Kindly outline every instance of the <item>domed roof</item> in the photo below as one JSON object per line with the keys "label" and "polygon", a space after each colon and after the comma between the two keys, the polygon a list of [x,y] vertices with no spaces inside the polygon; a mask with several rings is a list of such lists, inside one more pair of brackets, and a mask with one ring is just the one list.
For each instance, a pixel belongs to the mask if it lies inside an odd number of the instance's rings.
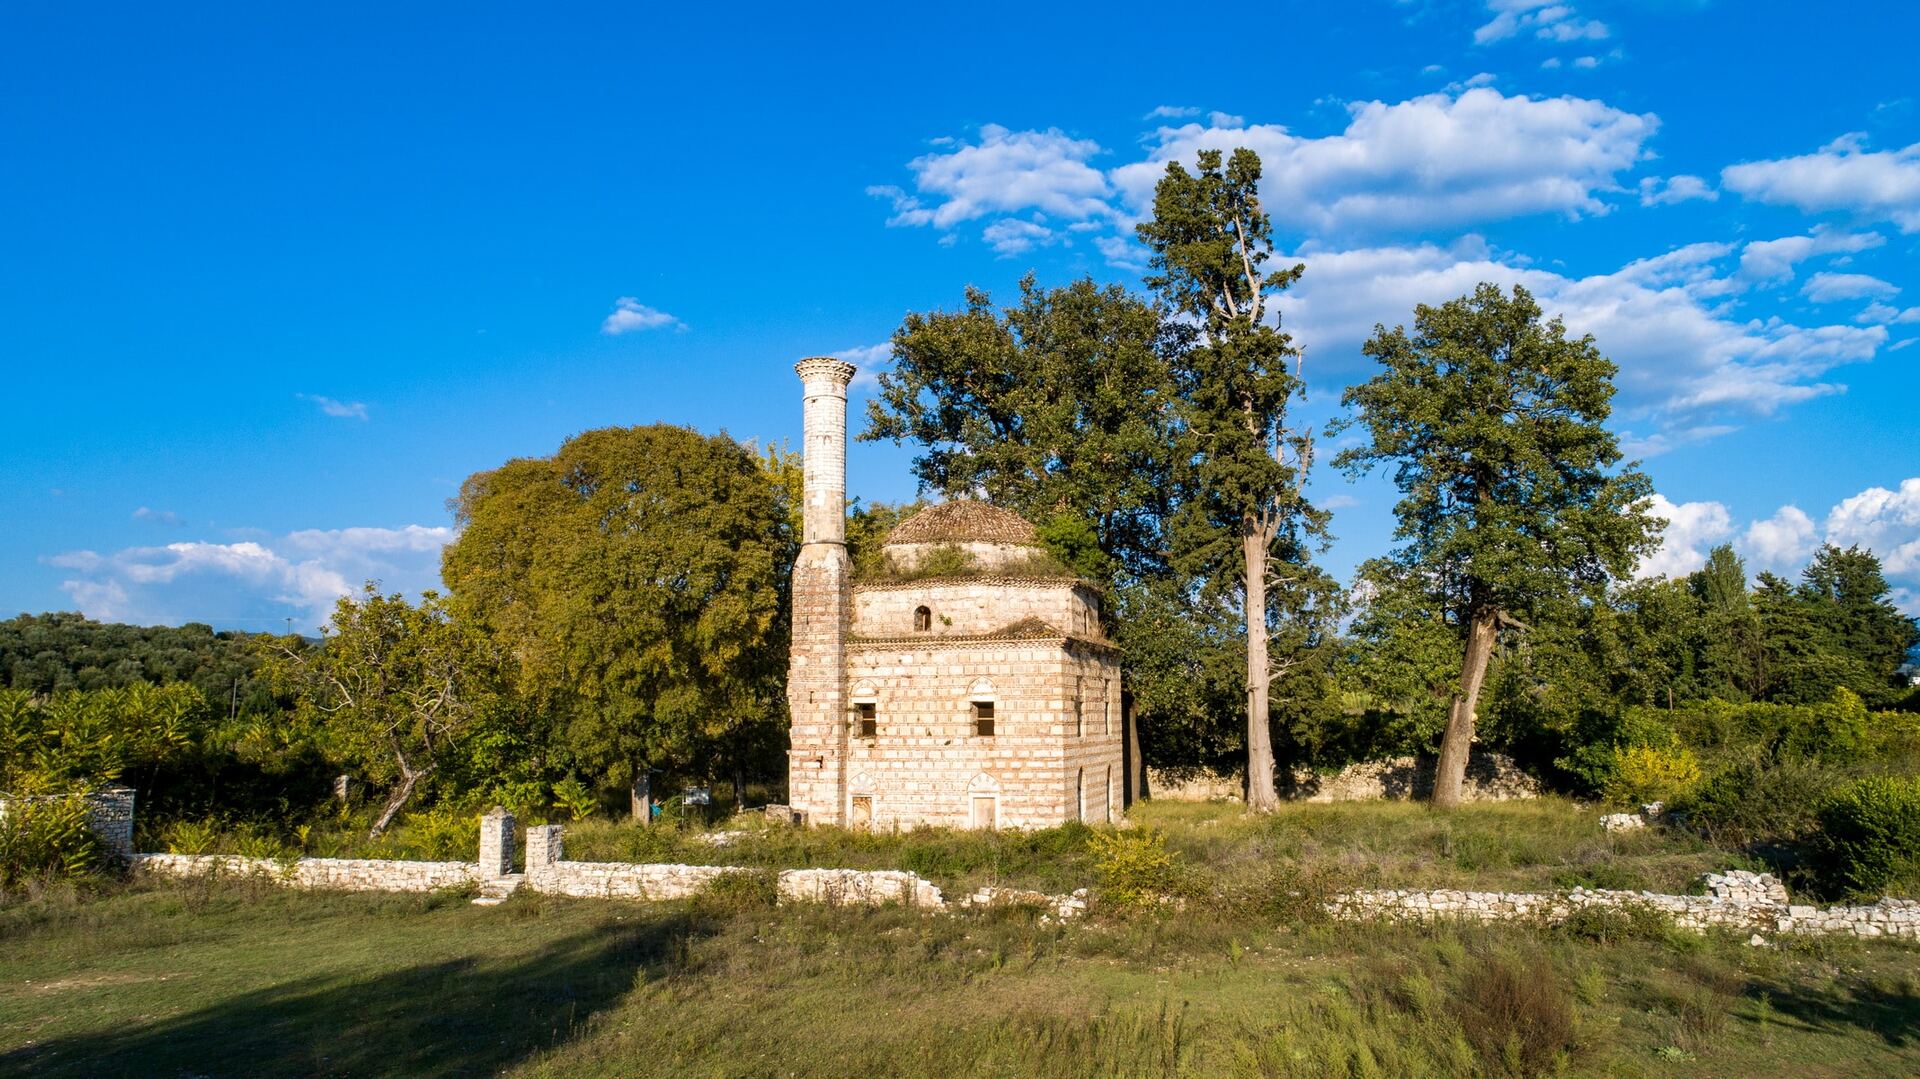
{"label": "domed roof", "polygon": [[884,546],[978,542],[1038,547],[1039,541],[1034,526],[1018,514],[976,500],[958,499],[931,506],[896,526],[887,536]]}

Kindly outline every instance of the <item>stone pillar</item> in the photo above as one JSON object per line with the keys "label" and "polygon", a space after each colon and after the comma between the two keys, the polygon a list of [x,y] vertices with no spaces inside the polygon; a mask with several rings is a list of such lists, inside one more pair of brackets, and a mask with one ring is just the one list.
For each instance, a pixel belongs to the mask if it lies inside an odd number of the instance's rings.
{"label": "stone pillar", "polygon": [[134,853],[133,831],[136,793],[133,788],[120,785],[111,785],[95,791],[87,796],[87,816],[89,826],[109,852],[116,858],[123,861],[130,859]]}
{"label": "stone pillar", "polygon": [[532,876],[549,869],[563,858],[563,826],[554,824],[542,826],[530,826],[526,834],[525,868],[528,875]]}
{"label": "stone pillar", "polygon": [[496,806],[480,818],[479,863],[481,875],[485,878],[503,877],[511,874],[515,835],[515,817],[503,807]]}
{"label": "stone pillar", "polygon": [[793,573],[793,617],[788,689],[791,721],[788,802],[811,822],[840,823],[845,801],[848,724],[845,677],[846,643],[851,617],[851,564],[845,548],[846,391],[856,368],[835,358],[810,358],[795,365],[803,386],[803,439],[804,515],[803,542]]}

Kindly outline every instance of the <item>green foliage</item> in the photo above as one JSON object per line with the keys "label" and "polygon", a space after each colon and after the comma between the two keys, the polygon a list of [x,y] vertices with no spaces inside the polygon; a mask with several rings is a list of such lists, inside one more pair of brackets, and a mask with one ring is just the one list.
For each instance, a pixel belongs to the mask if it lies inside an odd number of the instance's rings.
{"label": "green foliage", "polygon": [[1611,774],[1603,787],[1606,798],[1617,804],[1633,805],[1677,800],[1691,794],[1702,778],[1698,760],[1690,750],[1677,746],[1662,748],[1644,744],[1614,748]]}
{"label": "green foliage", "polygon": [[369,835],[378,836],[425,781],[458,756],[471,732],[498,702],[496,651],[471,624],[455,620],[446,600],[429,590],[417,605],[398,594],[382,596],[370,581],[360,596],[339,599],[320,648],[310,652],[280,641],[268,646],[268,669],[277,683],[299,697],[299,719],[318,732],[333,757],[349,762],[364,781],[393,788]]}
{"label": "green foliage", "polygon": [[39,700],[20,690],[0,690],[0,791],[23,793],[89,788],[117,778],[130,769],[158,765],[190,752],[209,731],[210,717],[206,701],[197,689],[184,683],[165,686],[133,685],[87,691],[67,690]]}
{"label": "green foliage", "polygon": [[445,551],[442,569],[461,623],[496,646],[506,659],[514,696],[550,769],[595,774],[611,785],[630,782],[643,767],[701,771],[728,766],[769,768],[778,751],[787,632],[786,597],[796,544],[790,462],[768,464],[730,438],[660,425],[587,431],[566,441],[552,457],[519,459],[467,479],[454,505],[462,536]]}
{"label": "green foliage", "polygon": [[87,874],[100,866],[106,854],[88,822],[88,805],[84,794],[10,798],[0,819],[0,893],[15,891],[30,882],[55,877],[71,877]]}
{"label": "green foliage", "polygon": [[1820,833],[1816,848],[1822,873],[1830,890],[1870,899],[1893,887],[1920,890],[1920,777],[1875,776],[1859,780],[1834,793],[1818,810]]}
{"label": "green foliage", "polygon": [[223,715],[276,714],[284,704],[257,673],[258,659],[251,645],[252,634],[231,631],[215,632],[202,622],[174,627],[148,627],[96,622],[71,612],[22,615],[0,622],[0,687],[20,689],[40,698],[74,690],[88,691],[148,684],[189,683]]}
{"label": "green foliage", "polygon": [[576,776],[570,775],[553,786],[553,801],[556,806],[567,813],[570,820],[577,822],[590,817],[598,808],[598,798],[596,793]]}
{"label": "green foliage", "polygon": [[1346,390],[1342,402],[1357,412],[1333,428],[1360,426],[1370,442],[1341,452],[1335,463],[1355,474],[1391,462],[1401,495],[1396,536],[1407,543],[1394,557],[1421,571],[1459,625],[1480,612],[1504,611],[1524,619],[1551,602],[1573,595],[1600,597],[1606,584],[1625,575],[1657,538],[1645,506],[1652,489],[1646,475],[1631,469],[1612,471],[1620,459],[1617,438],[1607,427],[1617,365],[1601,354],[1591,338],[1570,339],[1559,319],[1547,321],[1531,294],[1516,285],[1510,297],[1484,283],[1470,295],[1441,305],[1416,307],[1415,330],[1378,328],[1362,350],[1384,368],[1372,380]]}
{"label": "green foliage", "polygon": [[1191,879],[1187,868],[1178,854],[1168,849],[1165,834],[1149,827],[1096,833],[1088,837],[1088,849],[1092,852],[1102,902],[1122,911],[1156,909],[1188,891]]}
{"label": "green foliage", "polygon": [[982,492],[995,503],[1041,523],[1057,539],[1094,535],[1099,555],[1081,545],[1067,562],[1096,581],[1153,574],[1164,562],[1164,531],[1176,458],[1168,329],[1154,309],[1118,286],[1101,287],[1086,279],[1057,289],[1041,289],[1031,275],[1021,281],[1019,304],[997,310],[986,292],[969,288],[960,311],[909,314],[894,336],[894,366],[881,374],[862,440],[910,441],[922,448],[912,467],[923,488],[954,496]]}
{"label": "green foliage", "polygon": [[778,903],[778,874],[770,870],[744,870],[718,875],[703,886],[694,901],[695,908],[705,913],[728,916],[772,910]]}

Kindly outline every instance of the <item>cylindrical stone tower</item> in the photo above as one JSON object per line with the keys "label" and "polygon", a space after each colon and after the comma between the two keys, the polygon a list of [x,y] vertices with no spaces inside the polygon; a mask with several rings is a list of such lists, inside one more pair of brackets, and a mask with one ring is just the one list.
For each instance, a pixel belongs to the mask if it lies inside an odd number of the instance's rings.
{"label": "cylindrical stone tower", "polygon": [[846,643],[851,617],[851,563],[845,548],[846,390],[856,370],[851,364],[833,358],[810,358],[795,365],[803,386],[803,434],[804,513],[803,542],[793,573],[793,617],[788,690],[791,721],[788,802],[812,823],[840,823],[845,809],[848,723],[846,695]]}

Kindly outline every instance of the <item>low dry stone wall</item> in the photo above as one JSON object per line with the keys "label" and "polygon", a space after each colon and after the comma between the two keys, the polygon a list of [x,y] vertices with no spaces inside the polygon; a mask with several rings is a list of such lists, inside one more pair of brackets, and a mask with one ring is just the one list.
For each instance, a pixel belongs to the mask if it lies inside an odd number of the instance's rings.
{"label": "low dry stone wall", "polygon": [[[1300,769],[1291,776],[1291,798],[1309,802],[1328,802],[1382,800],[1424,800],[1431,795],[1436,760],[1409,756],[1355,764],[1330,775]],[[1487,753],[1471,755],[1462,792],[1463,801],[1499,801],[1538,798],[1542,792],[1541,784],[1504,755]]]}
{"label": "low dry stone wall", "polygon": [[534,868],[528,873],[525,887],[536,892],[582,898],[625,898],[651,900],[686,899],[697,894],[718,878],[728,874],[749,871],[730,867],[663,864],[600,863],[558,861],[544,867]]}
{"label": "low dry stone wall", "polygon": [[1873,905],[1819,908],[1789,903],[1784,887],[1770,875],[1735,871],[1707,876],[1708,896],[1682,896],[1633,891],[1576,889],[1565,893],[1507,893],[1454,890],[1369,890],[1342,895],[1327,905],[1332,915],[1348,919],[1381,918],[1429,922],[1452,919],[1481,922],[1562,922],[1586,909],[1651,910],[1671,920],[1677,927],[1700,932],[1721,929],[1760,934],[1813,934],[1920,939],[1920,901],[1884,899]]}
{"label": "low dry stone wall", "polygon": [[781,902],[816,902],[834,905],[883,905],[891,903],[936,910],[945,909],[945,901],[939,888],[915,874],[903,871],[863,871],[847,869],[795,869],[780,871],[778,885]]}
{"label": "low dry stone wall", "polygon": [[170,878],[245,877],[266,879],[296,887],[352,891],[422,892],[482,882],[480,868],[477,863],[315,858],[281,860],[230,855],[147,854],[134,855],[133,862],[137,872]]}

